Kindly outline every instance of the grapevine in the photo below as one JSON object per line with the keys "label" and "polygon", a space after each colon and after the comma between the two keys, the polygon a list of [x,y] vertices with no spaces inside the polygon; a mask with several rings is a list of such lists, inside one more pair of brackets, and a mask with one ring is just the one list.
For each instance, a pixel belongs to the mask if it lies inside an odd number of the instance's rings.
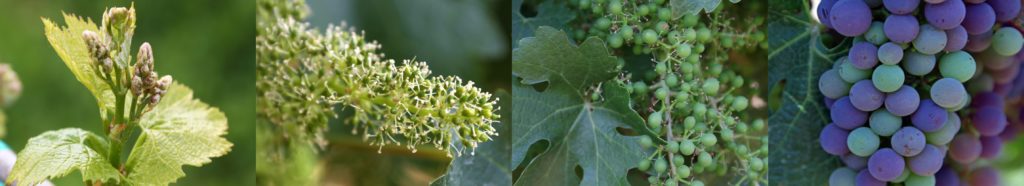
{"label": "grapevine", "polygon": [[1020,120],[1009,117],[1006,113],[1021,108],[1006,101],[1020,98],[1009,93],[1016,85],[1024,42],[1020,28],[1021,1],[1008,0],[968,1],[959,0],[919,1],[880,0],[876,1],[845,0],[824,0],[816,7],[817,18],[830,34],[853,38],[851,42],[842,42],[839,47],[849,47],[848,54],[835,60],[833,67],[819,75],[818,86],[832,120],[819,132],[820,147],[830,155],[840,156],[846,166],[834,170],[829,178],[829,185],[902,183],[906,185],[958,185],[965,182],[974,185],[999,185],[999,179],[989,160],[997,157],[1004,141],[1012,140],[1019,131]]}
{"label": "grapevine", "polygon": [[[755,116],[761,106],[753,106],[758,88],[735,70],[729,58],[737,54],[753,54],[767,47],[765,32],[760,31],[764,18],[740,17],[732,12],[740,9],[714,1],[709,8],[700,5],[696,10],[682,9],[684,3],[695,3],[688,1],[671,1],[573,0],[568,2],[575,18],[569,21],[568,30],[584,52],[596,40],[609,49],[617,64],[613,63],[613,72],[620,72],[608,81],[589,86],[581,91],[586,103],[597,105],[618,104],[620,93],[628,94],[629,109],[635,111],[641,123],[632,124],[629,117],[624,119],[637,135],[628,145],[640,147],[639,161],[629,167],[639,169],[650,184],[659,185],[747,184],[754,185],[767,184],[768,151],[764,120]],[[535,82],[531,66],[539,62],[513,54],[513,72],[528,82]],[[543,37],[521,39],[518,53],[525,55],[540,55],[531,51]],[[562,85],[557,77],[552,77],[549,89]],[[587,168],[584,164],[584,184],[588,184]],[[742,24],[735,24],[739,20],[753,20]],[[623,87],[626,92],[618,92],[615,87]],[[543,27],[535,32],[539,35],[545,31]],[[531,183],[525,180],[521,177],[519,183]],[[530,175],[528,167],[523,176]],[[570,79],[568,83],[581,83]]]}
{"label": "grapevine", "polygon": [[67,128],[45,132],[28,140],[26,147],[18,154],[18,158],[5,182],[11,184],[35,185],[51,178],[62,177],[74,171],[80,172],[86,185],[164,185],[172,183],[185,175],[182,169],[184,165],[201,166],[210,162],[212,158],[225,155],[230,151],[233,144],[223,137],[227,131],[227,120],[223,112],[194,98],[189,88],[173,80],[170,75],[159,76],[154,64],[153,46],[146,42],[141,44],[136,55],[132,55],[131,49],[136,17],[134,8],[116,7],[105,10],[100,27],[92,22],[70,14],[63,16],[67,26],[60,26],[46,18],[42,19],[48,41],[77,79],[95,96],[99,109],[105,136],[77,128]]}

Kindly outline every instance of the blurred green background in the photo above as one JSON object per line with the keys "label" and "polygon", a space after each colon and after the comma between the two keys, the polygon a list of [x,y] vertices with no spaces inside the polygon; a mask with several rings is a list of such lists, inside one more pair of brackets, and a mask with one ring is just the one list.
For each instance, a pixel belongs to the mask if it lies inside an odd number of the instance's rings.
{"label": "blurred green background", "polygon": [[[309,21],[313,27],[321,31],[329,25],[338,25],[344,22],[350,27],[358,31],[364,31],[368,40],[375,40],[383,46],[382,52],[390,59],[413,59],[428,63],[434,75],[452,75],[475,82],[475,86],[492,93],[511,90],[510,1],[499,0],[306,0],[312,11]],[[328,137],[330,144],[319,156],[318,167],[322,168],[320,183],[327,185],[426,185],[443,174],[451,160],[444,153],[430,146],[419,147],[416,154],[404,147],[390,145],[385,147],[378,153],[379,148],[363,141],[361,134],[353,136],[351,126],[340,121],[331,121]],[[343,117],[349,109],[338,108]],[[511,99],[501,99],[499,105],[503,104]]]}
{"label": "blurred green background", "polygon": [[[229,130],[227,137],[234,145],[229,154],[213,159],[212,163],[199,168],[188,166],[183,167],[187,176],[178,180],[177,185],[255,185],[254,173],[255,73],[254,53],[255,1],[233,0],[228,1],[144,1],[134,2],[137,13],[137,27],[133,41],[133,53],[142,42],[150,42],[154,49],[156,68],[160,73],[173,75],[176,80],[192,88],[197,98],[224,111],[228,118]],[[2,139],[17,151],[23,148],[28,139],[45,131],[69,127],[76,127],[102,134],[98,109],[94,98],[73,76],[47,42],[40,17],[50,18],[63,26],[62,11],[90,18],[98,24],[106,7],[121,6],[131,6],[131,1],[36,0],[26,1],[0,0],[0,62],[10,63],[23,82],[24,90],[21,98],[5,111],[8,117],[8,135]],[[82,185],[80,174],[74,173],[66,177],[54,180],[57,185]]]}

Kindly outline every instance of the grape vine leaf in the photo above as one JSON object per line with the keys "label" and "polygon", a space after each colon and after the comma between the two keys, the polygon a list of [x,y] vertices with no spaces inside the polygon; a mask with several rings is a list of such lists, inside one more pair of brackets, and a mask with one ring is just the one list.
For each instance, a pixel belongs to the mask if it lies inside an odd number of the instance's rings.
{"label": "grape vine leaf", "polygon": [[826,47],[821,41],[821,26],[802,11],[772,9],[768,25],[770,51],[768,56],[769,60],[769,87],[782,86],[782,93],[777,97],[768,99],[781,103],[780,108],[770,111],[769,122],[769,162],[770,166],[769,177],[772,185],[826,185],[831,172],[840,165],[837,157],[825,153],[820,147],[818,140],[820,130],[831,120],[828,111],[823,102],[823,97],[818,90],[818,76],[832,66],[832,60],[846,53],[846,49]]}
{"label": "grape vine leaf", "polygon": [[153,109],[142,116],[139,125],[141,133],[127,160],[128,178],[133,184],[148,185],[166,185],[185,175],[181,168],[183,165],[200,166],[211,161],[211,157],[219,157],[229,152],[232,144],[223,137],[228,129],[226,116],[218,109],[193,98],[192,90],[181,84],[173,83],[163,98]]}
{"label": "grape vine leaf", "polygon": [[[513,84],[512,153],[512,167],[517,167],[526,160],[526,164],[515,185],[627,185],[626,173],[645,157],[638,142],[639,137],[619,134],[616,128],[635,128],[644,126],[642,118],[629,107],[630,101],[629,95],[620,83],[608,82],[603,84],[603,101],[592,102],[584,93],[589,87],[608,81],[617,76],[616,60],[609,52],[602,40],[595,38],[588,39],[578,46],[572,44],[566,34],[551,27],[543,26],[537,29],[535,37],[524,38],[513,52],[513,74],[523,80]],[[530,146],[543,140],[548,142],[549,146],[532,159],[524,160]],[[532,85],[547,82],[548,86],[542,91],[535,90]],[[577,177],[576,168],[582,169],[582,178]]]}
{"label": "grape vine leaf", "polygon": [[23,185],[35,185],[50,178],[61,177],[68,174],[77,169],[81,172],[84,181],[102,181],[113,180],[119,182],[123,179],[117,169],[112,166],[106,157],[110,146],[106,139],[93,133],[76,128],[66,128],[60,130],[48,131],[30,139],[23,150],[18,155],[18,159],[9,175],[8,184],[16,182]]}
{"label": "grape vine leaf", "polygon": [[536,15],[530,17],[523,15],[522,10],[524,4],[524,0],[513,0],[512,5],[512,46],[517,46],[520,39],[534,35],[534,30],[541,26],[550,26],[560,29],[564,29],[568,22],[575,18],[575,14],[569,9],[565,3],[559,2],[554,2],[554,0],[547,0],[536,5]]}
{"label": "grape vine leaf", "polygon": [[718,7],[722,0],[670,0],[669,3],[671,9],[673,13],[673,17],[678,18],[684,15],[692,15],[700,13],[702,11],[709,13],[713,11]]}
{"label": "grape vine leaf", "polygon": [[[510,101],[505,101],[512,96],[506,91],[500,91],[495,94],[499,97],[501,108],[506,108],[500,110],[501,117],[501,122],[494,124],[498,134],[492,141],[481,143],[472,155],[468,155],[464,154],[453,159],[445,175],[434,180],[431,184],[433,186],[455,186],[464,185],[468,186],[485,185],[511,185],[512,180],[511,176],[512,172],[511,167],[509,167],[511,146],[510,136],[512,131],[510,125],[512,114],[510,108]],[[462,143],[453,143],[460,146]]]}
{"label": "grape vine leaf", "polygon": [[90,20],[86,20],[72,14],[63,14],[67,27],[62,27],[58,26],[52,21],[46,18],[42,18],[45,29],[45,34],[49,42],[57,53],[74,75],[95,97],[99,106],[101,118],[105,121],[108,117],[107,113],[115,108],[114,94],[111,89],[98,74],[97,70],[97,66],[90,56],[86,44],[82,37],[83,31],[88,30],[100,33],[97,25]]}

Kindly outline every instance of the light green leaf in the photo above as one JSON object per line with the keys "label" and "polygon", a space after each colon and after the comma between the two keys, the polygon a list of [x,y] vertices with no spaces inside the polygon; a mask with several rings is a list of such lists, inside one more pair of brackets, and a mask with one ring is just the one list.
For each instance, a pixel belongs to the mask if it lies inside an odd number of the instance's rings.
{"label": "light green leaf", "polygon": [[128,159],[127,165],[128,173],[127,177],[133,184],[146,185],[166,185],[185,175],[181,168],[183,165],[200,166],[211,161],[211,157],[219,157],[229,152],[232,144],[223,137],[228,127],[226,118],[223,112],[200,101],[193,98],[192,92],[189,88],[174,82],[162,99],[153,109],[142,116],[139,125],[142,131]]}
{"label": "light green leaf", "polygon": [[[524,2],[524,0],[513,0],[512,5],[512,45],[517,46],[520,39],[534,35],[534,30],[541,26],[548,26],[563,29],[567,27],[567,23],[574,18],[575,18],[576,14],[570,10],[563,1],[553,2],[556,0],[548,0],[538,3],[534,1],[528,2]],[[531,17],[522,14],[524,3],[535,3],[536,14]]]}
{"label": "light green leaf", "polygon": [[[768,25],[770,51],[768,56],[769,60],[769,86],[782,91],[768,98],[770,105],[781,105],[776,109],[770,111],[769,124],[770,149],[769,154],[769,179],[772,185],[826,185],[832,171],[841,165],[837,156],[830,155],[821,149],[818,139],[821,129],[831,120],[828,111],[823,102],[823,97],[818,90],[818,76],[832,66],[832,60],[846,54],[848,50],[841,48],[828,48],[820,41],[823,37],[821,27],[804,11],[810,8],[802,7],[798,1],[790,4],[781,3],[773,5],[770,21]],[[849,46],[848,42],[839,46]]]}
{"label": "light green leaf", "polygon": [[21,151],[9,177],[8,183],[17,182],[22,185],[34,185],[50,178],[62,177],[75,170],[80,170],[85,181],[104,181],[111,180],[119,182],[122,178],[117,169],[112,166],[106,157],[109,149],[109,143],[102,137],[78,128],[67,128],[55,131],[49,131],[30,139],[25,148]]}
{"label": "light green leaf", "polygon": [[78,80],[94,95],[100,108],[100,114],[103,120],[106,120],[108,111],[114,110],[116,104],[114,95],[111,89],[98,74],[96,66],[90,56],[85,42],[82,37],[83,31],[88,30],[101,33],[96,24],[89,20],[84,20],[80,17],[70,14],[63,14],[67,27],[60,27],[50,20],[46,18],[42,18],[45,28],[45,35],[53,48]]}
{"label": "light green leaf", "polygon": [[[527,163],[515,185],[627,185],[626,177],[628,170],[636,166],[645,156],[638,142],[639,137],[619,134],[615,128],[628,128],[637,129],[643,126],[643,119],[629,107],[629,95],[621,84],[609,81],[617,75],[616,61],[600,39],[592,38],[585,41],[579,46],[572,45],[565,33],[550,27],[540,27],[536,32],[536,36],[520,40],[520,47],[513,51],[513,74],[524,80],[513,85],[513,103],[512,136],[513,140],[512,167],[519,167],[519,163]],[[602,101],[593,102],[583,93],[590,87],[603,82]],[[527,159],[529,147],[547,141],[548,149],[544,149],[535,157]],[[544,82],[550,83],[544,90],[539,91],[530,86]],[[578,177],[576,171],[577,167],[582,168],[582,178]]]}

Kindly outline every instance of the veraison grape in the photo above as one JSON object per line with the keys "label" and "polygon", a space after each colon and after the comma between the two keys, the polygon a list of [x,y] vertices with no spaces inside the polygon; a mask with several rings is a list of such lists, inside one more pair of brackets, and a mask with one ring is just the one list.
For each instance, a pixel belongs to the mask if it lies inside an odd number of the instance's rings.
{"label": "veraison grape", "polygon": [[[901,185],[960,185],[962,180],[972,185],[998,185],[998,170],[991,168],[992,161],[977,161],[981,159],[998,160],[1004,144],[1024,130],[1023,118],[1009,118],[1007,112],[1024,112],[1020,105],[1012,104],[1021,98],[1016,87],[1024,78],[1019,78],[1024,56],[1024,34],[1014,26],[1021,16],[1021,2],[1013,0],[863,0],[822,1],[817,10],[831,35],[841,35],[838,47],[849,48],[848,53],[834,59],[833,67],[819,76],[818,87],[831,116],[819,135],[820,144],[826,153],[840,157],[845,166],[835,169],[829,179],[830,185],[885,185],[892,182]],[[846,134],[846,149],[835,147]]]}

